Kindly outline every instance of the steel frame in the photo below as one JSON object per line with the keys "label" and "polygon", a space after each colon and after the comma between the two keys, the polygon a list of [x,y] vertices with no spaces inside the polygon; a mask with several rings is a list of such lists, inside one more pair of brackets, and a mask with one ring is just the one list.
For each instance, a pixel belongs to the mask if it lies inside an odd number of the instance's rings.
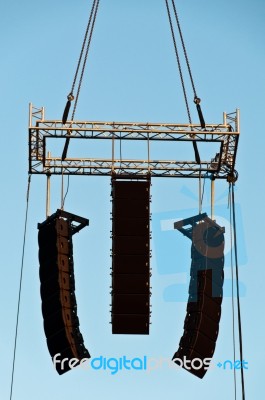
{"label": "steel frame", "polygon": [[[223,122],[219,124],[206,124],[205,130],[198,124],[137,123],[121,122],[75,121],[68,121],[64,126],[60,120],[45,120],[44,108],[37,108],[30,104],[29,121],[29,174],[40,174],[91,175],[102,176],[119,175],[140,176],[149,175],[153,177],[172,177],[199,178],[209,176],[219,179],[225,179],[234,172],[240,129],[239,124],[239,110],[230,114],[223,113]],[[220,146],[220,151],[209,160],[202,160],[200,165],[195,160],[150,160],[150,141],[207,142],[217,142]],[[109,158],[67,158],[63,161],[61,155],[51,155],[47,146],[47,138],[60,139],[69,137],[73,140],[78,139],[98,139],[100,144],[104,140],[112,140],[112,151]],[[147,142],[147,150],[146,159],[122,159],[115,157],[115,148],[119,146],[120,142],[126,140],[138,140]]]}
{"label": "steel frame", "polygon": [[49,223],[51,221],[59,217],[64,218],[69,220],[71,224],[71,234],[73,235],[78,232],[85,227],[89,225],[89,221],[87,218],[81,217],[71,213],[65,211],[61,209],[58,209],[55,213],[50,216],[47,216],[47,219],[43,222],[38,224],[38,228]]}

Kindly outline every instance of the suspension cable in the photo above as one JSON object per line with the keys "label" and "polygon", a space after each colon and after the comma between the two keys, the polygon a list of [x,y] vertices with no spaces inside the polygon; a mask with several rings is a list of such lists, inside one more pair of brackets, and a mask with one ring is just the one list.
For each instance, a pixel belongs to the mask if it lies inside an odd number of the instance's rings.
{"label": "suspension cable", "polygon": [[71,94],[73,95],[74,90],[78,74],[83,56],[88,35],[90,28],[91,23],[95,7],[96,1],[98,0],[93,0],[92,8],[90,14],[89,21],[86,30],[83,42],[82,47],[79,58],[78,63],[75,74],[72,86],[70,93]]}
{"label": "suspension cable", "polygon": [[181,27],[180,24],[179,19],[174,0],[172,0],[172,3],[175,16],[177,24],[180,37],[184,54],[191,82],[194,94],[194,98],[195,98],[199,97],[197,96],[194,82],[188,57],[184,40]]}
{"label": "suspension cable", "polygon": [[201,202],[202,206],[203,205],[204,195],[205,190],[205,186],[206,176],[204,176],[203,185],[202,191]]}
{"label": "suspension cable", "polygon": [[[184,80],[181,64],[178,49],[175,35],[172,20],[171,14],[168,2],[168,0],[165,0],[170,25],[171,33],[175,51],[180,77],[183,92],[189,123],[192,124],[192,122],[190,110]],[[195,157],[195,159],[198,164],[202,164],[201,163],[200,157],[196,141],[192,141]]]}
{"label": "suspension cable", "polygon": [[185,99],[186,109],[188,116],[189,123],[192,124],[191,116],[187,96],[184,80],[182,70],[179,54],[177,45],[174,31],[173,26],[171,14],[168,2],[168,0],[165,0],[166,4],[169,21],[170,25],[171,33],[175,50],[175,52],[177,60],[179,72],[182,86],[184,98]]}
{"label": "suspension cable", "polygon": [[93,2],[90,14],[89,19],[86,30],[82,45],[81,51],[79,57],[78,62],[73,81],[72,85],[71,90],[67,97],[67,102],[64,111],[62,119],[62,123],[65,124],[67,121],[71,105],[71,103],[74,99],[74,91],[78,75],[83,57],[86,44],[91,24],[92,19],[94,14],[95,5],[97,1],[98,0],[93,0]]}
{"label": "suspension cable", "polygon": [[70,186],[70,175],[68,175],[67,178],[67,187],[65,193],[63,197],[61,208],[63,211],[64,209],[66,198],[68,194]]}
{"label": "suspension cable", "polygon": [[[93,34],[100,0],[94,0],[93,3],[87,28],[80,55],[74,79],[71,92],[67,98],[68,100],[66,104],[62,119],[62,123],[65,124],[67,121],[71,105],[71,102],[75,99],[71,120],[73,122],[75,114],[83,79],[84,73],[87,61],[88,55]],[[69,144],[71,131],[69,131],[69,135],[66,139],[65,144],[62,155],[62,160],[66,159]],[[80,75],[76,97],[75,98],[73,92],[76,82],[81,63],[82,58],[84,58]],[[84,54],[85,46],[86,46],[85,56]]]}
{"label": "suspension cable", "polygon": [[[235,365],[236,358],[236,354],[235,333],[235,311],[234,290],[234,275],[233,254],[233,250],[232,252],[233,244],[233,229],[232,208],[231,206],[232,202],[231,189],[231,185],[229,185],[228,204],[229,211],[230,217],[230,239],[231,255],[230,259],[231,273],[231,287],[232,309],[232,330],[233,352],[233,357],[234,365]],[[235,368],[233,372],[234,384],[234,395],[235,400],[237,399],[237,385],[236,372]]]}
{"label": "suspension cable", "polygon": [[26,207],[25,220],[24,229],[23,242],[22,251],[21,268],[20,273],[19,290],[17,307],[16,324],[15,331],[14,348],[13,352],[12,371],[11,379],[10,392],[10,400],[12,400],[13,389],[14,379],[15,364],[16,358],[17,338],[18,334],[18,327],[20,308],[21,297],[22,287],[22,282],[24,265],[25,245],[26,241],[27,223],[28,219],[29,197],[30,193],[31,175],[29,175],[28,180],[28,184],[26,198]]}
{"label": "suspension cable", "polygon": [[245,391],[244,376],[243,361],[243,345],[242,330],[241,315],[240,302],[239,281],[238,262],[237,241],[236,225],[235,210],[235,204],[234,187],[234,183],[230,183],[232,190],[231,189],[232,195],[232,207],[233,227],[234,251],[235,255],[236,277],[237,301],[238,322],[239,336],[239,348],[240,352],[241,372],[241,378],[242,396],[242,400],[245,400]]}
{"label": "suspension cable", "polygon": [[64,175],[63,170],[62,168],[61,179],[61,210],[64,210]]}
{"label": "suspension cable", "polygon": [[184,40],[180,23],[178,15],[176,8],[175,1],[171,0],[174,12],[177,25],[181,42],[184,55],[186,62],[187,67],[190,78],[191,83],[194,94],[194,102],[196,105],[197,110],[200,122],[202,128],[205,129],[205,122],[201,108],[200,104],[201,100],[197,95],[197,94],[193,77],[191,70],[190,64],[186,48]]}
{"label": "suspension cable", "polygon": [[100,0],[96,0],[96,5],[93,20],[91,29],[89,37],[85,54],[83,64],[79,82],[77,93],[76,97],[73,111],[71,120],[72,119],[73,121],[75,113],[77,104],[79,97],[81,87],[83,80],[84,73],[87,61],[89,51],[92,38],[94,30],[95,23],[98,11],[99,4]]}

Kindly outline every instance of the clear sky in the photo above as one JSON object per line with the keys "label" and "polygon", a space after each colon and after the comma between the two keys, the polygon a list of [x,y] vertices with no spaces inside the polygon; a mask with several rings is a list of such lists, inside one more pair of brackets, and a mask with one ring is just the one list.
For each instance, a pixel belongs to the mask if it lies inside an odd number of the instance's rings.
{"label": "clear sky", "polygon": [[[231,112],[241,108],[241,132],[236,169],[239,173],[236,192],[244,357],[250,367],[245,373],[247,399],[262,400],[264,390],[263,365],[264,349],[264,244],[263,225],[265,197],[264,180],[264,137],[263,128],[265,80],[264,71],[265,4],[263,0],[200,0],[177,0],[177,5],[198,94],[201,98],[206,123],[222,123],[222,111]],[[28,103],[45,107],[47,119],[60,119],[70,89],[92,1],[24,0],[0,1],[1,95],[1,202],[2,206],[0,304],[1,329],[0,334],[0,399],[9,399],[10,385],[25,213],[28,164]],[[87,347],[93,357],[144,357],[168,360],[174,355],[181,337],[186,306],[190,263],[190,242],[179,233],[167,230],[167,220],[195,215],[198,207],[198,182],[184,179],[153,179],[151,211],[153,215],[152,264],[152,323],[150,336],[111,336],[110,313],[110,210],[110,179],[101,177],[71,177],[65,209],[89,219],[91,225],[74,238],[74,250],[77,302],[81,328]],[[88,120],[175,122],[187,123],[184,105],[164,0],[101,0],[94,36],[76,118]],[[183,370],[170,369],[165,363],[154,371],[120,371],[113,376],[110,371],[74,370],[60,377],[53,369],[44,336],[39,289],[37,223],[45,220],[45,176],[33,175],[31,187],[16,365],[13,395],[13,400],[102,399],[159,399],[164,398],[208,400],[233,399],[233,372],[214,367],[202,381]],[[229,233],[227,235],[224,297],[220,330],[214,358],[215,363],[233,358]],[[227,201],[228,183],[216,182],[216,219],[229,228]],[[60,207],[60,178],[52,177],[52,212]],[[206,183],[203,211],[209,211],[209,182]],[[197,120],[189,86],[189,97],[193,113],[193,121]],[[241,375],[237,372],[238,390]],[[168,158],[165,150],[160,158]]]}

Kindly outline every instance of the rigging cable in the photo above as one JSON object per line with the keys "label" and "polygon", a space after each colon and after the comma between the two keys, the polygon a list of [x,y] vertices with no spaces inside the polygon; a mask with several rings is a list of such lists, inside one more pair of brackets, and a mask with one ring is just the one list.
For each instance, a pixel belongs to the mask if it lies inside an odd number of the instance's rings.
{"label": "rigging cable", "polygon": [[200,170],[199,177],[199,214],[201,214],[202,210],[202,191],[201,176],[201,172]]}
{"label": "rigging cable", "polygon": [[201,125],[202,128],[205,129],[205,123],[204,119],[200,105],[201,100],[197,95],[194,81],[191,70],[190,63],[188,57],[186,48],[180,24],[179,19],[174,0],[172,0],[172,4],[179,33],[185,58],[188,71],[190,78],[190,79],[194,94],[194,102],[196,105],[197,110]]}
{"label": "rigging cable", "polygon": [[238,262],[237,241],[236,226],[235,209],[234,182],[230,183],[231,187],[232,207],[233,230],[234,250],[235,257],[236,277],[237,300],[237,302],[238,322],[239,338],[240,360],[241,364],[241,378],[242,396],[242,400],[245,400],[245,393],[244,374],[244,370],[242,366],[243,360],[243,344],[242,331],[241,314],[240,303],[239,282]]}
{"label": "rigging cable", "polygon": [[[78,87],[73,109],[71,120],[73,122],[74,118],[77,105],[82,84],[89,51],[92,38],[99,5],[100,0],[94,0],[93,3],[85,35],[77,67],[71,91],[67,97],[68,100],[63,114],[62,123],[65,124],[67,120],[71,104],[74,99],[74,95],[73,93],[75,86],[81,63],[82,58],[84,58],[79,80]],[[62,155],[62,160],[65,160],[70,140],[69,135],[66,140]],[[85,46],[86,46],[86,50],[84,55]],[[88,36],[89,30],[90,31],[89,38]]]}
{"label": "rigging cable", "polygon": [[166,4],[169,21],[170,25],[171,33],[175,50],[178,66],[180,76],[182,87],[184,97],[186,106],[186,109],[188,116],[189,123],[192,124],[191,116],[187,96],[182,69],[179,54],[177,45],[174,31],[173,26],[170,9],[169,7],[168,0],[165,0]]}
{"label": "rigging cable", "polygon": [[[165,0],[170,25],[171,33],[175,51],[179,72],[182,88],[186,107],[186,111],[187,111],[189,123],[192,125],[192,122],[190,110],[185,86],[183,74],[181,65],[180,58],[176,41],[176,39],[173,26],[171,14],[168,2],[168,0]],[[201,162],[198,150],[196,141],[192,140],[195,156],[196,162],[201,165]]]}
{"label": "rigging cable", "polygon": [[65,124],[67,120],[70,109],[71,103],[74,99],[74,91],[78,74],[83,56],[88,35],[90,28],[95,6],[97,0],[93,0],[92,8],[90,14],[89,21],[86,30],[81,50],[74,78],[71,90],[67,97],[67,102],[64,111],[62,119],[62,123]]}
{"label": "rigging cable", "polygon": [[77,104],[79,97],[81,87],[83,80],[84,73],[87,61],[89,51],[92,38],[94,30],[95,23],[98,11],[99,4],[100,0],[97,0],[92,25],[87,46],[83,64],[79,82],[77,93],[74,105],[74,107],[72,115],[72,121],[74,118],[75,113],[77,105]]}
{"label": "rigging cable", "polygon": [[202,175],[200,170],[199,175],[199,213],[203,212],[202,211],[204,196],[205,189],[205,185],[206,177],[207,175],[203,177],[203,185],[202,182]]}
{"label": "rigging cable", "polygon": [[[229,211],[230,215],[230,239],[231,255],[230,259],[231,271],[231,283],[232,281],[231,287],[232,309],[232,328],[233,350],[233,356],[234,366],[235,364],[236,358],[236,354],[235,333],[235,317],[234,286],[234,275],[233,254],[233,229],[232,210],[231,203],[232,205],[231,189],[231,185],[229,185],[228,204]],[[234,390],[235,400],[237,399],[237,385],[236,372],[235,367],[233,372],[234,382]]]}
{"label": "rigging cable", "polygon": [[15,366],[16,356],[17,338],[18,334],[18,326],[19,318],[20,306],[22,287],[22,283],[24,264],[25,247],[27,228],[28,215],[29,201],[30,188],[31,180],[31,175],[29,175],[28,180],[28,184],[26,198],[26,209],[25,220],[24,229],[23,242],[22,251],[21,268],[20,272],[19,291],[17,307],[16,324],[15,330],[14,349],[13,353],[12,370],[11,380],[10,393],[10,400],[12,400],[13,389],[14,377]]}
{"label": "rigging cable", "polygon": [[203,187],[201,199],[201,204],[203,204],[204,194],[205,190],[205,186],[206,176],[204,176]]}
{"label": "rigging cable", "polygon": [[69,191],[70,183],[70,175],[68,175],[67,178],[67,186],[66,191],[63,198],[62,203],[61,209],[64,210],[65,201]]}

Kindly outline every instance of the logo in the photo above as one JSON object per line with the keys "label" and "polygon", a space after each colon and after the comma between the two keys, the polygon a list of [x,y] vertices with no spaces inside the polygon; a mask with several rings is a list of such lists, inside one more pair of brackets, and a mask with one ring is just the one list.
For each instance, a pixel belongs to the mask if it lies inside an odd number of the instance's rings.
{"label": "logo", "polygon": [[172,359],[163,357],[147,357],[146,355],[139,357],[129,358],[125,355],[118,358],[114,357],[104,357],[103,355],[91,359],[85,358],[80,361],[76,358],[61,358],[61,353],[57,353],[53,358],[53,362],[55,369],[57,364],[60,364],[62,370],[68,368],[72,369],[76,367],[85,370],[103,371],[110,372],[112,376],[120,372],[132,372],[134,371],[149,372],[164,368],[167,368],[179,370],[184,367],[187,370],[199,370],[203,367],[205,370],[217,368],[224,370],[233,370],[248,369],[248,362],[244,360],[243,361],[237,360],[234,362],[228,359],[222,362],[215,363],[211,358],[203,358],[205,359],[195,358],[190,360],[185,357]]}

